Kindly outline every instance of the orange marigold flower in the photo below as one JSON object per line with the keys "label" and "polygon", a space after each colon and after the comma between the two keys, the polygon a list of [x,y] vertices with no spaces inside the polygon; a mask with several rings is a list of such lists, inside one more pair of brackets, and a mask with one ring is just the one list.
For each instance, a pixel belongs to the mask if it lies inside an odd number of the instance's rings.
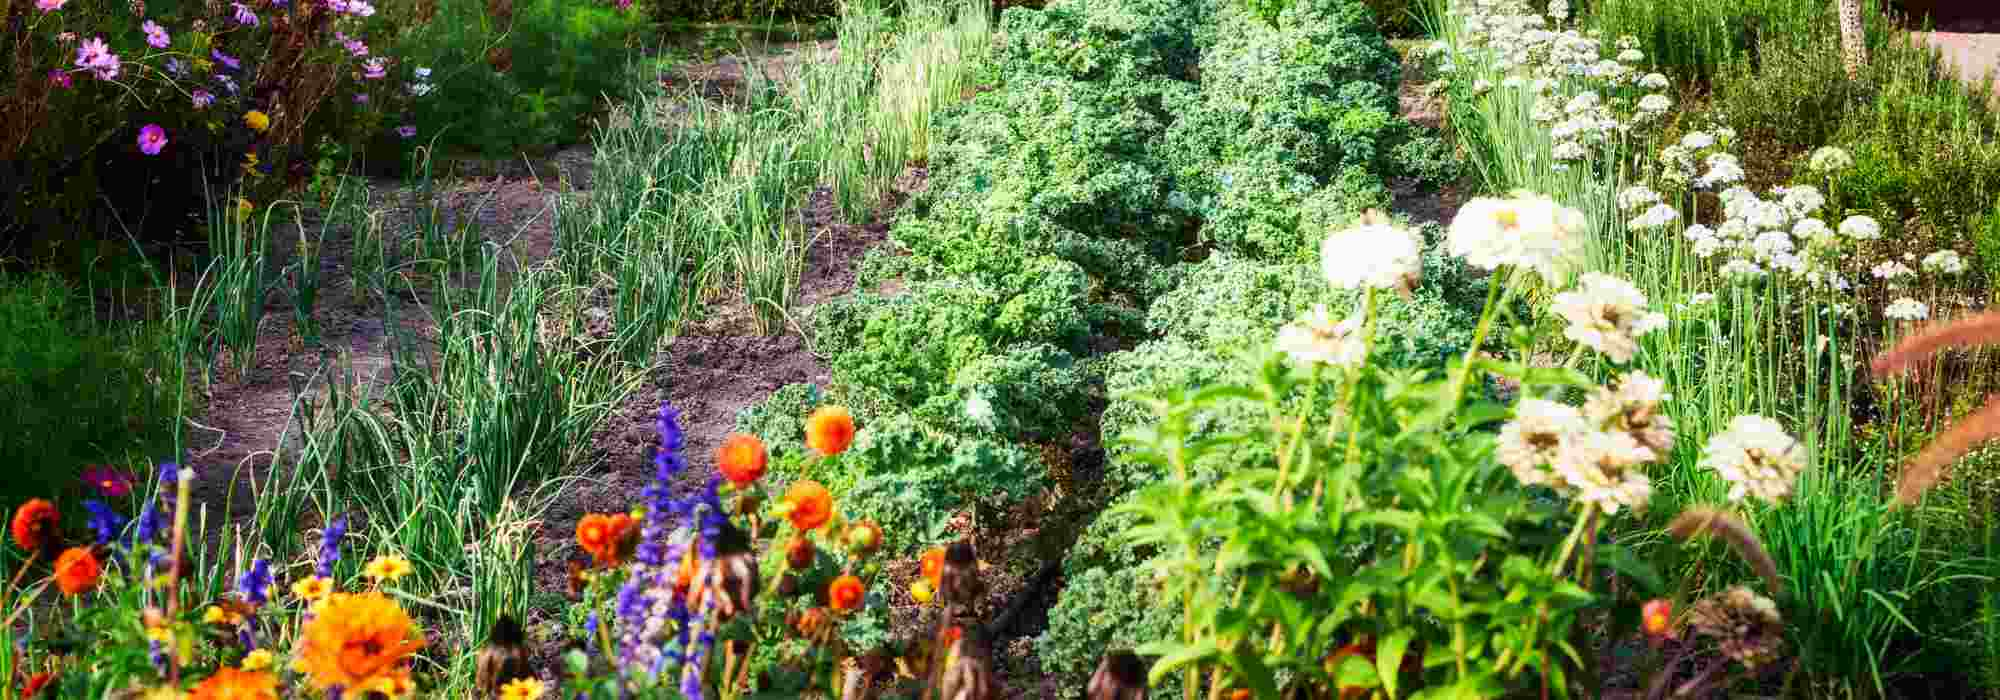
{"label": "orange marigold flower", "polygon": [[717,453],[718,469],[726,479],[739,486],[746,486],[756,481],[764,475],[768,464],[768,455],[764,443],[755,436],[743,434],[730,434],[723,442]]}
{"label": "orange marigold flower", "polygon": [[90,590],[95,587],[102,573],[100,562],[88,548],[76,547],[64,551],[57,560],[54,566],[56,581],[63,593],[74,596]]}
{"label": "orange marigold flower", "polygon": [[332,593],[317,613],[303,628],[296,664],[316,688],[323,690],[337,685],[346,688],[371,687],[371,683],[407,676],[408,670],[404,665],[411,653],[424,646],[425,642],[410,616],[392,599],[377,591],[356,594]]}
{"label": "orange marigold flower", "polygon": [[11,528],[13,539],[20,547],[31,552],[42,552],[50,543],[55,534],[59,519],[59,513],[52,503],[44,499],[35,498],[29,501],[17,509],[12,519]]}
{"label": "orange marigold flower", "polygon": [[808,446],[823,455],[830,456],[840,454],[849,448],[855,435],[855,428],[852,416],[846,408],[838,406],[821,406],[808,417],[806,424],[806,441]]}
{"label": "orange marigold flower", "polygon": [[934,548],[923,553],[921,561],[921,572],[923,577],[930,582],[932,589],[939,586],[945,558],[945,550],[941,548]]}
{"label": "orange marigold flower", "polygon": [[51,683],[58,677],[55,672],[41,672],[28,679],[22,693],[22,698],[34,698],[50,687]]}
{"label": "orange marigold flower", "polygon": [[576,534],[579,545],[601,565],[616,566],[622,561],[625,548],[623,544],[637,523],[632,516],[625,513],[610,514],[588,514],[578,523]]}
{"label": "orange marigold flower", "polygon": [[785,502],[789,509],[786,516],[793,526],[800,531],[809,531],[824,525],[832,516],[832,498],[830,492],[822,485],[815,481],[806,480],[793,483],[785,497]]}
{"label": "orange marigold flower", "polygon": [[276,700],[278,679],[272,673],[257,671],[244,671],[225,666],[218,669],[215,674],[196,686],[191,693],[190,700]]}
{"label": "orange marigold flower", "polygon": [[865,594],[865,586],[859,578],[852,575],[844,575],[835,579],[829,586],[828,593],[830,606],[835,610],[841,612],[846,612],[858,609],[862,605]]}
{"label": "orange marigold flower", "polygon": [[1642,608],[1642,625],[1645,632],[1649,635],[1659,637],[1669,635],[1673,612],[1673,607],[1671,602],[1665,599],[1654,599],[1644,604]]}
{"label": "orange marigold flower", "polygon": [[963,632],[962,628],[956,625],[952,625],[944,629],[940,636],[940,640],[943,646],[948,647],[956,643],[962,638]]}

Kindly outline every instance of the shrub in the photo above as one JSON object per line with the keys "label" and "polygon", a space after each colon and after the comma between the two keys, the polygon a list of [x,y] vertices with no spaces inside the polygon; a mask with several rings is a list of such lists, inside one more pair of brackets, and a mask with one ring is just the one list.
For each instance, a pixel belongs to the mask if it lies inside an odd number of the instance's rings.
{"label": "shrub", "polygon": [[1165,78],[1190,80],[1209,35],[1204,26],[1211,26],[1216,0],[1070,0],[1039,11],[1013,7],[1002,14],[1002,30],[1009,38],[995,60],[1009,84],[1033,74],[1083,80]]}

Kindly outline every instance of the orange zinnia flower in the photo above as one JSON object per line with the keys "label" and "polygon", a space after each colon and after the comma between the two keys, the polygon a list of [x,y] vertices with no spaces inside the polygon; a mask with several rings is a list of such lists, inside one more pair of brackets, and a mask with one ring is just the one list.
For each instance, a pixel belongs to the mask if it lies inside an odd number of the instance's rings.
{"label": "orange zinnia flower", "polygon": [[576,535],[579,545],[600,564],[606,566],[616,566],[623,558],[623,544],[636,522],[628,513],[610,514],[588,514],[577,524]]}
{"label": "orange zinnia flower", "polygon": [[1647,634],[1654,637],[1671,636],[1670,626],[1673,614],[1672,603],[1665,599],[1655,599],[1644,604],[1642,608],[1642,626]]}
{"label": "orange zinnia flower", "polygon": [[934,548],[923,553],[921,561],[921,572],[923,577],[928,580],[933,588],[939,586],[945,557],[945,550],[941,548]]}
{"label": "orange zinnia flower", "polygon": [[392,681],[409,673],[405,663],[412,652],[424,646],[425,642],[409,615],[394,600],[376,590],[357,594],[335,593],[330,595],[319,612],[303,627],[296,666],[308,676],[315,687],[322,690],[335,686],[361,688],[386,679]]}
{"label": "orange zinnia flower", "polygon": [[832,516],[832,500],[830,492],[822,485],[815,481],[806,480],[793,484],[786,495],[785,501],[789,508],[787,517],[793,526],[800,531],[809,531],[824,525]]}
{"label": "orange zinnia flower", "polygon": [[862,604],[865,594],[865,587],[859,578],[852,575],[844,575],[835,579],[829,586],[828,593],[830,606],[837,611],[846,612],[858,609]]}
{"label": "orange zinnia flower", "polygon": [[851,444],[855,435],[855,428],[852,416],[846,408],[838,406],[823,406],[813,412],[806,422],[806,441],[809,447],[827,457],[843,453]]}
{"label": "orange zinnia flower", "polygon": [[940,640],[943,646],[948,647],[959,641],[962,637],[963,631],[960,626],[954,625],[944,629],[941,635]]}
{"label": "orange zinnia flower", "polygon": [[32,499],[15,511],[11,524],[11,529],[14,540],[20,547],[31,552],[40,552],[47,548],[54,536],[59,520],[59,514],[54,505],[45,499]]}
{"label": "orange zinnia flower", "polygon": [[768,462],[768,455],[764,444],[758,437],[742,434],[730,434],[718,449],[717,460],[719,470],[724,477],[738,486],[746,486],[756,481],[764,475]]}
{"label": "orange zinnia flower", "polygon": [[53,672],[41,672],[28,679],[22,693],[22,698],[33,698],[41,694],[58,676]]}
{"label": "orange zinnia flower", "polygon": [[244,671],[225,666],[218,669],[215,674],[196,686],[191,693],[190,700],[276,700],[278,679],[272,673]]}
{"label": "orange zinnia flower", "polygon": [[101,565],[93,553],[88,548],[76,547],[64,551],[57,560],[54,567],[56,581],[62,592],[68,595],[78,595],[95,587],[102,572]]}

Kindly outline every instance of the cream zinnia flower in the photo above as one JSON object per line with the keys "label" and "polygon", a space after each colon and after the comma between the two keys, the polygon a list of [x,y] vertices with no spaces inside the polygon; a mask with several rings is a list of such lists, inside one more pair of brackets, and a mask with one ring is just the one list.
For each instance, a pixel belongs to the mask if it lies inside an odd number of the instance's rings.
{"label": "cream zinnia flower", "polygon": [[1511,470],[1523,485],[1556,485],[1558,481],[1549,466],[1557,460],[1563,449],[1573,437],[1585,431],[1587,427],[1581,413],[1575,408],[1558,402],[1532,398],[1522,400],[1516,411],[1516,417],[1502,427],[1496,446],[1495,458]]}
{"label": "cream zinnia flower", "polygon": [[1281,328],[1275,343],[1276,348],[1296,364],[1308,367],[1316,363],[1345,367],[1357,365],[1365,359],[1366,346],[1359,334],[1361,320],[1357,315],[1335,323],[1325,305],[1317,305],[1303,318]]}
{"label": "cream zinnia flower", "polygon": [[1674,443],[1673,420],[1661,411],[1661,404],[1668,398],[1663,380],[1651,377],[1642,371],[1634,371],[1618,378],[1614,385],[1597,389],[1583,405],[1583,415],[1594,426],[1605,431],[1626,433],[1653,454],[1655,460],[1664,459],[1672,450]]}
{"label": "cream zinnia flower", "polygon": [[1556,295],[1551,310],[1570,323],[1564,332],[1565,337],[1598,351],[1619,364],[1628,362],[1637,349],[1637,337],[1664,327],[1667,320],[1662,313],[1646,311],[1646,297],[1637,287],[1622,279],[1600,273],[1585,273],[1577,289]]}
{"label": "cream zinnia flower", "polygon": [[1790,494],[1799,473],[1807,467],[1807,457],[1803,445],[1784,431],[1783,427],[1774,420],[1759,415],[1744,415],[1733,419],[1724,432],[1712,438],[1704,451],[1702,464],[1713,469],[1731,484],[1728,496],[1731,501],[1740,501],[1746,494],[1771,503],[1780,501]]}
{"label": "cream zinnia flower", "polygon": [[1466,259],[1473,266],[1489,270],[1508,265],[1531,270],[1546,280],[1559,279],[1580,255],[1584,222],[1582,212],[1558,204],[1545,196],[1529,193],[1521,193],[1508,199],[1476,198],[1462,207],[1450,226],[1447,244],[1449,253]]}
{"label": "cream zinnia flower", "polygon": [[1366,223],[1330,234],[1323,242],[1320,250],[1322,270],[1331,286],[1341,289],[1376,288],[1411,288],[1421,268],[1421,242],[1413,231],[1384,223]]}
{"label": "cream zinnia flower", "polygon": [[1643,510],[1651,495],[1650,480],[1640,467],[1653,459],[1653,453],[1627,434],[1591,431],[1576,436],[1566,444],[1554,465],[1556,473],[1565,485],[1574,490],[1573,499],[1594,506],[1613,516],[1622,508]]}

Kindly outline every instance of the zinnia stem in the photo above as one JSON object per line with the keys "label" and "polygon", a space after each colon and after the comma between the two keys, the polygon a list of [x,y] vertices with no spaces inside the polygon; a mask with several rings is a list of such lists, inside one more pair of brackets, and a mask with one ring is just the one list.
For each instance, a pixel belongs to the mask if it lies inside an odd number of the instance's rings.
{"label": "zinnia stem", "polygon": [[[189,505],[192,495],[193,469],[182,468],[178,475],[178,484],[175,508],[174,531],[170,553],[167,589],[167,620],[178,619],[179,600],[178,587],[181,575],[181,564],[185,543]],[[168,678],[170,685],[178,683],[180,657],[177,646],[168,650]]]}

